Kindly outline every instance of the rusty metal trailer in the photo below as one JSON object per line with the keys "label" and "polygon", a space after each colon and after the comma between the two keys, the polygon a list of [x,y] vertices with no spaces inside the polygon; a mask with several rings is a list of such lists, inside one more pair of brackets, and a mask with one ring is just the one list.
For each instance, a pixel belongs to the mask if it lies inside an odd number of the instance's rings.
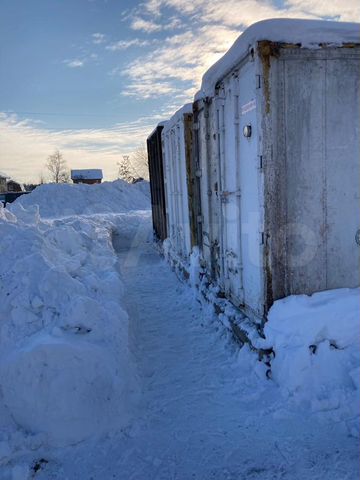
{"label": "rusty metal trailer", "polygon": [[293,294],[311,294],[319,290],[359,286],[359,232],[360,206],[359,201],[360,161],[360,26],[355,24],[288,20],[266,21],[249,28],[222,59],[204,76],[202,90],[197,96],[194,105],[195,160],[201,167],[202,238],[201,251],[210,279],[219,285],[224,295],[256,321],[263,322],[274,300]]}
{"label": "rusty metal trailer", "polygon": [[162,131],[165,171],[165,189],[168,235],[172,257],[180,258],[184,269],[188,267],[192,248],[197,245],[200,249],[202,266],[209,281],[220,289],[220,293],[257,323],[263,323],[274,300],[293,294],[308,294],[327,289],[358,286],[360,274],[360,199],[360,25],[337,22],[281,19],[259,22],[246,30],[227,53],[204,75],[202,86],[192,105],[187,105],[173,116]]}

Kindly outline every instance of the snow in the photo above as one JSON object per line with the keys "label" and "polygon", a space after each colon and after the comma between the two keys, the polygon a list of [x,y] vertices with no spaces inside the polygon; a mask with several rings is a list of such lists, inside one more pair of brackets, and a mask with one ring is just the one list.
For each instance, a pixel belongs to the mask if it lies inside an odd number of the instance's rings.
{"label": "snow", "polygon": [[81,169],[79,170],[71,170],[71,177],[73,180],[76,179],[101,179],[103,178],[103,174],[101,169]]}
{"label": "snow", "polygon": [[270,311],[268,321],[265,327],[266,342],[277,352],[271,366],[273,378],[279,386],[284,396],[297,404],[302,404],[312,412],[324,413],[335,422],[345,422],[351,434],[359,437],[359,414],[360,394],[359,390],[360,368],[360,289],[340,289],[316,293],[310,297],[305,295],[293,296],[276,302]]}
{"label": "snow", "polygon": [[102,184],[89,185],[81,184],[76,185],[70,184],[47,184],[37,187],[30,195],[22,196],[13,204],[9,206],[10,210],[16,212],[22,206],[26,208],[28,206],[39,205],[40,214],[42,218],[71,216],[72,215],[90,215],[98,213],[116,213],[125,212],[131,210],[141,210],[149,208],[149,201],[150,195],[148,182],[143,181],[130,186],[125,182],[121,180],[113,182],[106,182]]}
{"label": "snow", "polygon": [[196,248],[192,255],[189,285],[180,281],[153,245],[147,183],[130,185],[117,182],[93,186],[44,185],[0,212],[0,479],[105,479],[116,478],[149,480],[160,479],[234,480],[239,479],[356,479],[359,475],[357,430],[359,349],[358,344],[359,290],[326,291],[315,295],[290,297],[275,303],[265,329],[266,339],[257,339],[260,347],[273,348],[276,354],[271,363],[272,379],[265,376],[268,368],[247,345],[240,349],[215,313],[212,305],[200,301],[196,291],[201,273],[201,254]]}
{"label": "snow", "polygon": [[36,475],[37,479],[74,479],[90,478],[97,480],[116,478],[149,480],[160,479],[234,480],[239,478],[268,480],[275,479],[295,480],[304,478],[337,480],[341,478],[356,479],[359,473],[357,443],[335,423],[318,424],[317,419],[303,411],[291,408],[280,398],[278,386],[265,378],[265,367],[247,347],[240,350],[217,321],[210,307],[201,306],[194,298],[194,290],[180,282],[149,241],[150,215],[132,213],[130,223],[137,228],[127,227],[125,239],[122,234],[122,226],[128,225],[124,214],[118,224],[120,228],[114,238],[124,285],[124,306],[131,320],[129,334],[130,342],[142,392],[137,415],[128,426],[99,438],[92,438],[73,446],[54,449],[41,446],[20,455],[15,462],[24,470],[40,459],[47,459]]}
{"label": "snow", "polygon": [[[0,208],[1,245],[0,280],[0,382],[3,403],[16,424],[27,431],[45,434],[48,445],[64,445],[76,443],[92,435],[118,428],[129,421],[129,404],[135,401],[137,386],[128,343],[128,316],[122,306],[123,286],[117,268],[117,258],[113,250],[111,239],[115,217],[75,216],[59,219],[45,220],[39,215],[39,210],[53,217],[65,206],[70,192],[74,192],[72,200],[79,199],[71,211],[89,211],[91,194],[88,189],[63,185],[51,185],[41,187],[29,195],[30,199],[14,202],[10,211]],[[93,191],[96,209],[109,209],[110,199],[133,199],[135,204],[148,205],[145,189],[116,182]],[[115,209],[124,210],[125,204],[115,204]]]}
{"label": "snow", "polygon": [[204,74],[200,91],[195,95],[195,100],[214,95],[214,90],[217,82],[233,69],[246,55],[251,47],[257,42],[264,40],[294,44],[300,44],[302,48],[319,48],[319,44],[329,44],[333,46],[341,46],[347,43],[355,43],[360,44],[360,23],[353,23],[329,21],[294,19],[271,19],[261,21],[252,25],[243,32],[233,45],[221,59],[217,62]]}

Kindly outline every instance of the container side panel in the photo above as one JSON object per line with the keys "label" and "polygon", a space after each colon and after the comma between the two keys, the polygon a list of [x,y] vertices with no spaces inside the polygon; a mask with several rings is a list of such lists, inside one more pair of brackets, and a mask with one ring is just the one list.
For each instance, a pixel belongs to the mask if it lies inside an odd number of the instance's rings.
{"label": "container side panel", "polygon": [[211,258],[211,273],[214,280],[219,281],[221,277],[220,247],[222,222],[220,211],[220,182],[221,170],[219,167],[219,128],[218,107],[216,98],[213,98],[208,104],[207,112],[206,135],[206,141],[208,154],[207,163],[207,169],[209,190],[208,190],[210,222]]}
{"label": "container side panel", "polygon": [[193,146],[192,123],[192,115],[184,115],[184,136],[185,148],[186,170],[186,175],[189,211],[190,225],[191,242],[191,246],[197,245],[197,230],[196,226],[197,210],[197,205],[195,195],[195,177],[193,169],[193,159],[192,150]]}
{"label": "container side panel", "polygon": [[173,252],[187,263],[192,249],[191,238],[188,193],[188,185],[186,165],[186,157],[187,147],[185,141],[184,119],[182,116],[175,125],[163,132],[163,136],[165,172],[167,207],[168,232]]}
{"label": "container side panel", "polygon": [[286,208],[283,220],[279,226],[279,236],[282,228],[286,231],[286,275],[285,282],[287,294],[300,293],[309,293],[326,288],[325,266],[326,262],[326,233],[324,228],[325,210],[325,163],[324,126],[325,60],[309,60],[305,58],[294,61],[290,60],[285,61],[285,105],[286,166],[284,174],[286,181]]}
{"label": "container side panel", "polygon": [[273,103],[277,110],[272,132],[275,156],[273,166],[280,181],[273,178],[268,180],[271,203],[266,210],[271,228],[273,291],[273,300],[292,294],[309,294],[326,289],[359,286],[359,272],[360,249],[357,243],[359,225],[360,139],[359,135],[360,111],[360,51],[356,48],[329,48],[313,51],[285,49],[280,53],[272,86],[276,93],[273,97],[277,102]]}
{"label": "container side panel", "polygon": [[360,246],[356,242],[356,234],[360,226],[360,200],[359,196],[360,184],[360,138],[359,134],[360,118],[360,57],[356,58],[327,59],[326,84],[326,186],[327,216],[326,220],[327,252],[327,288],[350,287],[355,287],[359,285]]}
{"label": "container side panel", "polygon": [[211,264],[212,239],[211,232],[211,205],[210,207],[212,191],[210,189],[210,166],[208,162],[208,156],[210,156],[209,147],[207,139],[208,110],[208,105],[203,102],[196,104],[194,109],[195,117],[194,119],[195,125],[194,133],[196,137],[196,143],[197,149],[196,153],[199,170],[200,190],[200,197],[202,212],[202,241],[201,245],[202,255],[208,271],[211,272],[212,269]]}

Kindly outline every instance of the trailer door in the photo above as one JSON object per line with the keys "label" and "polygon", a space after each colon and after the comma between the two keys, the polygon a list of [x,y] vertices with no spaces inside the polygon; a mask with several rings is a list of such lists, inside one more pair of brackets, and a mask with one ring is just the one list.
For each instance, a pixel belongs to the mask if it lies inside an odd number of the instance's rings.
{"label": "trailer door", "polygon": [[221,251],[222,285],[226,293],[235,304],[242,306],[262,318],[263,313],[262,290],[262,268],[261,253],[262,235],[261,192],[258,150],[258,138],[256,108],[256,87],[254,63],[246,62],[237,73],[227,77],[223,84],[223,90],[219,91],[217,112],[218,118],[218,140],[219,174],[221,205]]}

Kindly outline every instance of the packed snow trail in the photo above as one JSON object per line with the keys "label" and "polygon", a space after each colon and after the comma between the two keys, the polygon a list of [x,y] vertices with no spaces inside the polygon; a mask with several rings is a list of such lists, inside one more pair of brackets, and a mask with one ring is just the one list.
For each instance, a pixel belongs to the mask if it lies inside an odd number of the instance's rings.
{"label": "packed snow trail", "polygon": [[302,416],[301,412],[290,412],[280,396],[279,389],[270,381],[264,378],[262,367],[253,354],[244,349],[240,350],[223,328],[194,298],[194,292],[177,278],[149,241],[149,217],[134,236],[114,235],[114,245],[119,255],[119,265],[125,285],[126,306],[130,316],[130,336],[142,391],[134,421],[119,433],[87,441],[73,447],[35,453],[46,460],[35,475],[35,479],[104,480],[116,479],[127,480],[188,480],[297,479],[356,480],[359,476],[357,442],[337,425],[319,424],[314,418]]}

